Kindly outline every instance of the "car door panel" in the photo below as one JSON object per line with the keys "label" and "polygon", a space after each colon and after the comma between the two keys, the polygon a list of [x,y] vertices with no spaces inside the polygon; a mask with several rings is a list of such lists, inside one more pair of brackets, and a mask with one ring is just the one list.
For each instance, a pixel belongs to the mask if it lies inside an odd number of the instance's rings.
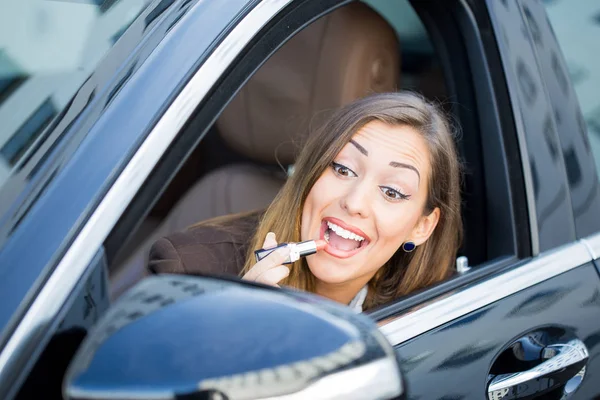
{"label": "car door panel", "polygon": [[600,372],[600,329],[597,323],[600,310],[600,291],[597,272],[592,262],[586,264],[470,313],[410,340],[395,346],[405,377],[409,399],[464,399],[487,398],[486,385],[490,368],[494,360],[506,346],[514,340],[537,329],[556,327],[570,331],[586,344],[589,355],[586,376],[574,399],[590,399],[600,394],[600,389],[596,383]]}

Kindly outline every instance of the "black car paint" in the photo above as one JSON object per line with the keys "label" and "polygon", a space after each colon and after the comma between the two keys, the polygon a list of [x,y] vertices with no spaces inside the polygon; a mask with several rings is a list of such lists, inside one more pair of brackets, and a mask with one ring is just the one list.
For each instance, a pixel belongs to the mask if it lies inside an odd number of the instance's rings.
{"label": "black car paint", "polygon": [[[157,14],[152,20],[160,19],[159,25],[141,37],[131,40],[140,42],[129,58],[117,51],[108,55],[126,62],[103,85],[94,89],[96,98],[86,104],[77,115],[71,117],[67,111],[63,117],[70,118],[65,129],[60,121],[56,125],[63,137],[49,154],[45,166],[35,169],[41,176],[32,199],[25,202],[26,208],[16,205],[3,220],[5,232],[9,233],[0,252],[0,291],[4,295],[0,306],[0,345],[3,346],[24,311],[90,213],[167,106],[229,26],[244,15],[253,4],[244,0],[235,0],[222,7],[216,2],[198,2],[194,8],[190,2],[162,2],[155,6],[161,9],[170,4],[161,17]],[[146,24],[147,17],[143,13],[134,24]],[[96,74],[103,76],[107,72],[100,70],[87,81],[91,83]],[[179,17],[180,12],[187,13],[185,20]],[[129,31],[123,35],[122,40],[127,40]],[[181,20],[177,25],[171,26],[175,20]]]}
{"label": "black car paint", "polygon": [[529,160],[529,166],[533,187],[537,224],[536,228],[539,236],[539,251],[547,250],[559,245],[570,242],[576,238],[566,174],[563,159],[559,153],[559,141],[552,117],[552,108],[549,103],[542,77],[538,70],[538,66],[533,47],[529,40],[530,34],[519,8],[515,2],[502,3],[489,1],[490,15],[495,29],[498,34],[497,39],[510,93],[515,100],[514,114],[522,121]]}
{"label": "black car paint", "polygon": [[488,1],[492,20],[500,33],[497,38],[509,84],[518,99],[525,130],[536,204],[540,251],[587,236],[600,230],[600,192],[594,161],[578,101],[566,71],[566,65],[543,5],[539,1],[503,2]]}
{"label": "black car paint", "polygon": [[[162,2],[157,7],[166,7],[155,31],[143,33],[137,39],[148,53],[129,58],[123,54],[113,56],[127,61],[105,80],[92,89],[84,85],[79,94],[82,100],[81,111],[65,113],[59,142],[46,161],[51,168],[36,168],[31,185],[38,178],[37,191],[32,190],[26,208],[15,203],[2,220],[3,247],[0,251],[0,289],[5,300],[0,306],[1,346],[5,343],[21,314],[94,206],[142,140],[154,122],[225,30],[251,6],[250,2],[239,0],[225,10],[210,2],[187,3],[190,11],[183,19],[179,13],[182,2]],[[573,331],[585,342],[590,352],[587,377],[575,398],[588,399],[600,395],[600,388],[594,387],[594,377],[600,369],[599,355],[600,329],[597,323],[600,281],[591,263],[523,291],[418,337],[397,347],[410,399],[484,398],[488,371],[494,358],[513,340],[535,329],[559,325]],[[524,12],[519,2],[497,2],[492,0],[488,2],[492,20],[504,34],[497,37],[509,85],[514,87],[522,113],[536,195],[537,227],[541,251],[600,230],[598,220],[586,211],[598,209],[598,184],[592,157],[581,130],[577,102],[571,88],[571,96],[552,96],[554,90],[560,90],[562,78],[551,84],[540,79],[550,80],[547,69],[540,71],[540,48],[533,52],[538,37],[544,37],[543,28],[532,26],[532,20],[538,21],[544,11],[533,7]],[[572,160],[578,161],[578,168],[586,174],[585,183],[574,179]],[[135,100],[136,110],[122,106]],[[456,347],[439,345],[439,343],[457,343]],[[563,111],[558,119],[556,110]]]}
{"label": "black car paint", "polygon": [[[566,64],[555,35],[542,3],[534,1],[520,3],[522,18],[529,28],[529,37],[536,55],[538,67],[552,112],[546,119],[543,135],[546,139],[549,148],[555,153],[561,152],[570,192],[570,200],[574,218],[577,239],[597,232],[600,228],[600,187],[583,115],[580,108],[574,88],[569,79]],[[559,141],[555,136],[557,132]]]}
{"label": "black car paint", "polygon": [[533,331],[555,327],[574,332],[587,346],[590,356],[587,366],[587,376],[573,398],[589,400],[600,394],[600,389],[597,384],[597,375],[600,370],[600,326],[597,322],[600,311],[600,289],[597,272],[592,264],[588,264],[525,290],[420,336],[406,343],[396,347],[407,386],[408,399],[480,399],[487,398],[485,391],[488,374],[494,360],[511,342]]}

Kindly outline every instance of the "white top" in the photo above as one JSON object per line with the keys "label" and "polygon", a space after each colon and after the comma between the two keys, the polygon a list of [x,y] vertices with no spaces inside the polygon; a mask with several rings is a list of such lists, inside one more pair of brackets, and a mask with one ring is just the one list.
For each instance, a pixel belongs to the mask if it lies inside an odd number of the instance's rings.
{"label": "white top", "polygon": [[363,310],[363,305],[366,298],[368,292],[368,288],[366,284],[357,294],[351,301],[348,306],[353,309],[356,313],[361,313]]}

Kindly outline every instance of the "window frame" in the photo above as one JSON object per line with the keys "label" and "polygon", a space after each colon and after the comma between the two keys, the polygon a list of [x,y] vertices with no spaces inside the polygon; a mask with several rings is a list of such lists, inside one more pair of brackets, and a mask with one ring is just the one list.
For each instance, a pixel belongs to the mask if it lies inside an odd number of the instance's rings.
{"label": "window frame", "polygon": [[[462,28],[455,31],[453,35],[464,35],[468,30],[471,36],[464,46],[468,56],[469,68],[479,68],[481,85],[470,100],[480,102],[487,97],[490,106],[478,112],[475,130],[490,132],[487,137],[495,136],[493,140],[487,140],[484,144],[488,165],[486,183],[497,182],[500,173],[503,186],[485,189],[500,192],[497,197],[506,199],[506,212],[502,220],[508,221],[511,234],[494,239],[503,241],[506,252],[473,268],[468,274],[460,275],[369,312],[374,319],[383,319],[460,287],[481,280],[498,272],[515,266],[531,256],[531,247],[529,225],[515,222],[528,218],[520,155],[510,102],[506,91],[503,71],[500,67],[488,68],[488,59],[496,60],[499,56],[483,46],[480,31],[481,15],[476,18],[468,4],[461,0],[457,0],[447,7],[453,13],[455,26]],[[339,7],[351,2],[350,0],[332,0],[324,1],[306,0],[290,5],[265,26],[234,60],[209,93],[205,96],[167,150],[110,234],[105,242],[109,264],[138,224],[149,212],[188,156],[203,138],[225,107],[251,76],[273,53],[296,33],[315,20]],[[432,1],[410,0],[411,4],[419,14],[431,34],[435,46],[442,40],[447,40],[447,31],[434,31],[431,25],[449,17],[443,0]],[[447,57],[444,62],[448,63],[453,53],[445,49]],[[454,76],[450,74],[445,77],[447,82],[453,82]],[[456,68],[458,74],[462,68]]]}

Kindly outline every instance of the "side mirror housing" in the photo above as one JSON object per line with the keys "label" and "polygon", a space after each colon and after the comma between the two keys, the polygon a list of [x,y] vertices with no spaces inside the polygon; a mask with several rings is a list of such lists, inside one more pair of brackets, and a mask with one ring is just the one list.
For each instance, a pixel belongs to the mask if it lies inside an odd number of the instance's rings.
{"label": "side mirror housing", "polygon": [[242,282],[176,275],[162,275],[147,278],[129,291],[109,310],[85,339],[69,367],[63,386],[64,398],[73,400],[156,399],[349,399],[353,398],[392,399],[402,398],[404,389],[399,366],[393,349],[371,319],[314,295],[293,291],[267,288]]}

